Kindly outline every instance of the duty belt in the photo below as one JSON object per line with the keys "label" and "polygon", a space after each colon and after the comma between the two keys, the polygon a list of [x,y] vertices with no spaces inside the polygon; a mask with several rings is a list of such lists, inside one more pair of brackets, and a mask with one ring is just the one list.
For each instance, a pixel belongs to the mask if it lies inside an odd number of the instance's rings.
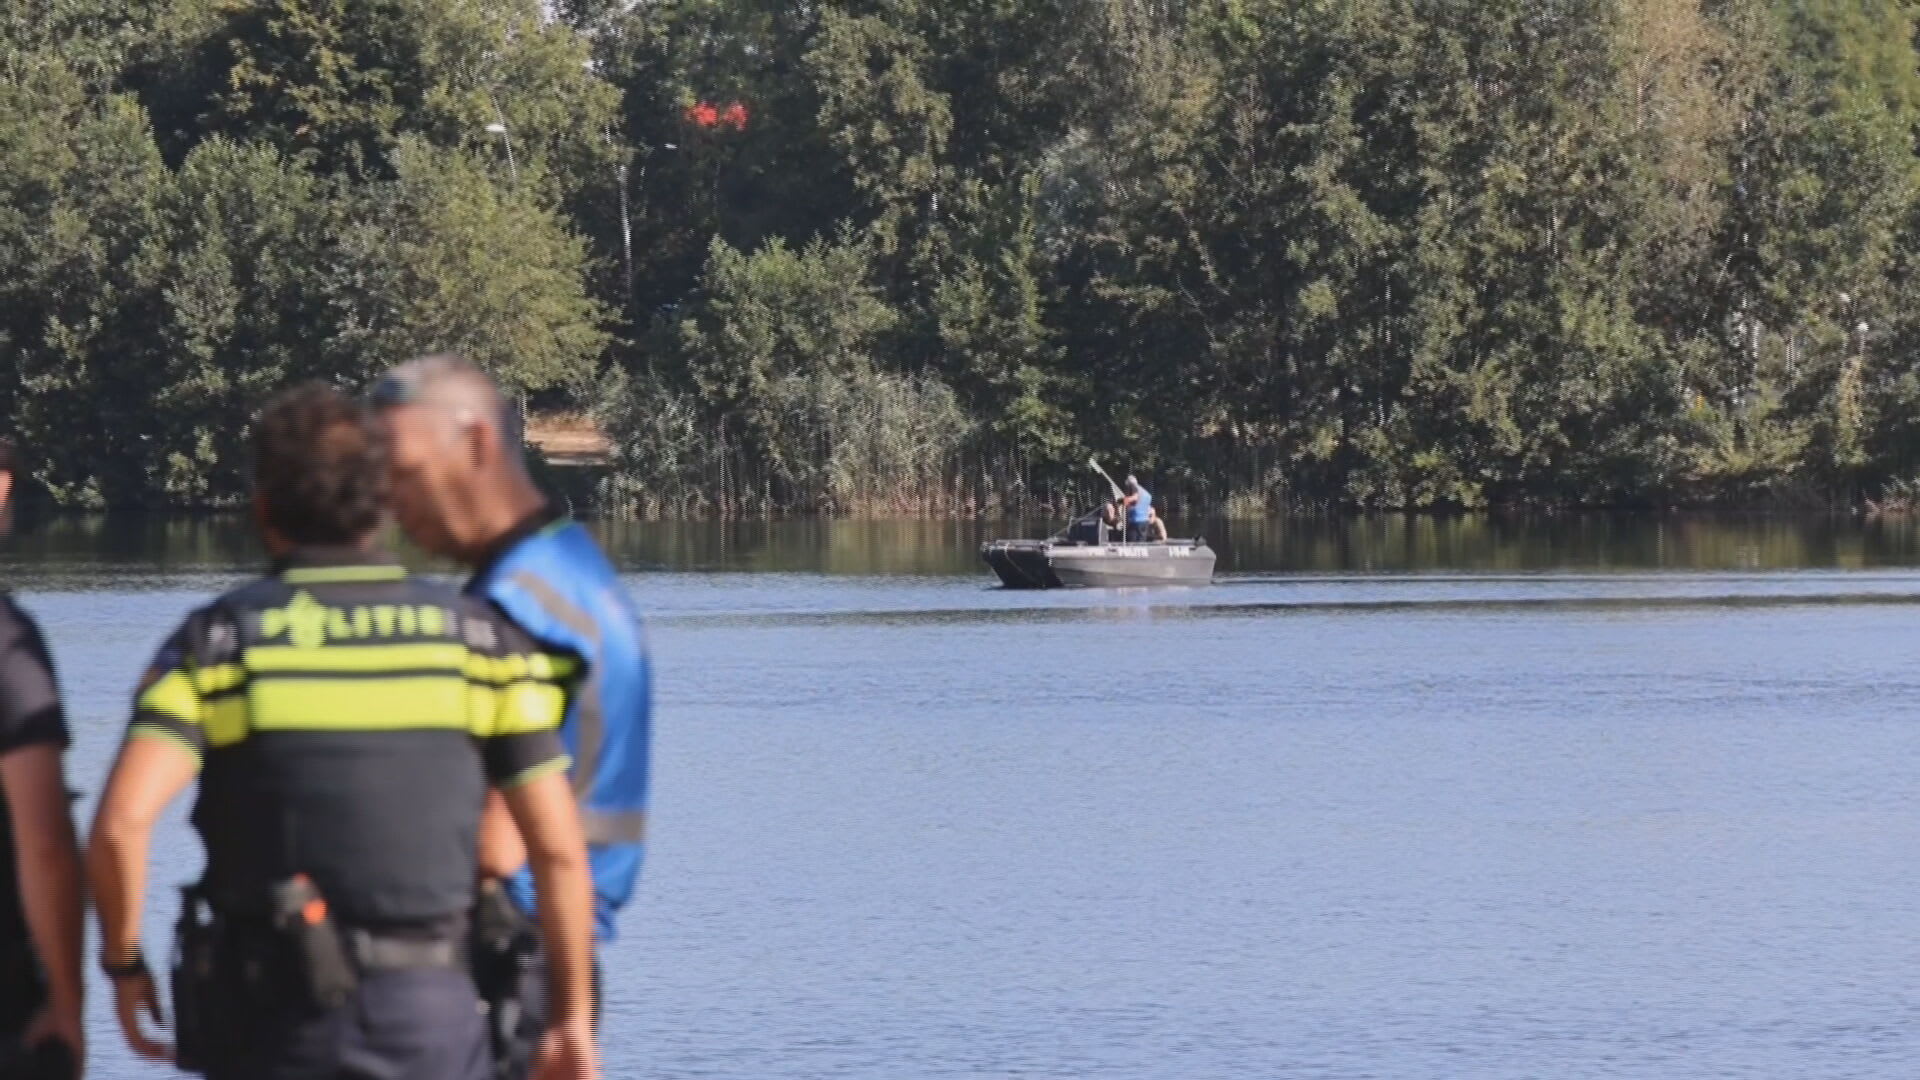
{"label": "duty belt", "polygon": [[464,951],[460,942],[452,937],[424,939],[378,934],[362,929],[349,927],[342,930],[343,942],[356,965],[363,971],[384,971],[460,967],[464,965]]}
{"label": "duty belt", "polygon": [[[467,963],[468,919],[461,918],[443,927],[399,931],[343,925],[338,930],[341,949],[358,970],[383,971],[464,967]],[[274,934],[272,927],[253,917],[226,920],[228,939],[242,941]]]}

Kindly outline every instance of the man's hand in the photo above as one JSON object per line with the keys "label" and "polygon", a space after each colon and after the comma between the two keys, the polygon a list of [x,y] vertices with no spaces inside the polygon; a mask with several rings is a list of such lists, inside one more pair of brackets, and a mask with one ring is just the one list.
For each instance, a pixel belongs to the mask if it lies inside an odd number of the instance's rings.
{"label": "man's hand", "polygon": [[173,1047],[149,1038],[141,1024],[140,1014],[143,1010],[156,1027],[164,1030],[166,1022],[150,972],[112,980],[118,1019],[129,1047],[135,1055],[149,1061],[170,1064],[174,1061]]}
{"label": "man's hand", "polygon": [[64,1043],[72,1053],[76,1066],[75,1075],[84,1075],[85,1045],[83,1020],[79,1003],[75,1002],[64,1007],[48,1006],[35,1016],[22,1033],[21,1045],[29,1051],[50,1040]]}
{"label": "man's hand", "polygon": [[591,1023],[588,1018],[578,1018],[567,1023],[550,1027],[544,1036],[533,1066],[533,1080],[599,1080],[600,1071]]}

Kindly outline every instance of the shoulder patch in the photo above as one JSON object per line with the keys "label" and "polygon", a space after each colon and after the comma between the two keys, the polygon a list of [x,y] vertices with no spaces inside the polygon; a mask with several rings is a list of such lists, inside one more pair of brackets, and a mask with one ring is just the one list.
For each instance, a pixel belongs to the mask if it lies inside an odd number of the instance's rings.
{"label": "shoulder patch", "polygon": [[471,614],[465,614],[460,621],[465,642],[470,649],[483,652],[494,652],[499,648],[499,636],[491,620]]}
{"label": "shoulder patch", "polygon": [[224,656],[237,650],[239,643],[237,628],[230,621],[223,619],[214,619],[208,626],[205,637],[206,652],[211,656]]}

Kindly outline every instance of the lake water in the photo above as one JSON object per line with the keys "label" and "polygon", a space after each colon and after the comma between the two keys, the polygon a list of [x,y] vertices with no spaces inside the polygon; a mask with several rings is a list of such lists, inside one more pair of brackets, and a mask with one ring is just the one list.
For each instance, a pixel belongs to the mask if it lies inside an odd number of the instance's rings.
{"label": "lake water", "polygon": [[[1920,1053],[1920,530],[1901,522],[1670,519],[1380,520],[1215,524],[1221,582],[1193,591],[1016,593],[997,589],[974,557],[980,525],[625,525],[602,530],[649,617],[659,676],[654,842],[642,892],[609,959],[607,1076],[681,1078],[1910,1077]],[[179,615],[240,576],[256,554],[243,529],[224,520],[61,519],[25,530],[0,560],[51,636],[78,729],[73,778],[91,796],[116,745],[130,684]],[[156,846],[155,888],[193,875],[199,848],[176,814]],[[95,1076],[139,1076],[95,991]],[[163,943],[174,905],[156,893],[148,940]]]}

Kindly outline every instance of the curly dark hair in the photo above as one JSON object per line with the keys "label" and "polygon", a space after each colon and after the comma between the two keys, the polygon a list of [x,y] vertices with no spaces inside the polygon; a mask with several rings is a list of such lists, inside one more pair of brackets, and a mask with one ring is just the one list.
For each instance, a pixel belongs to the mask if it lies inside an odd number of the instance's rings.
{"label": "curly dark hair", "polygon": [[309,382],[284,392],[262,408],[253,429],[255,484],[267,523],[287,541],[301,545],[348,545],[360,542],[380,525],[388,499],[388,478],[384,443],[372,414],[361,403],[321,382]]}

